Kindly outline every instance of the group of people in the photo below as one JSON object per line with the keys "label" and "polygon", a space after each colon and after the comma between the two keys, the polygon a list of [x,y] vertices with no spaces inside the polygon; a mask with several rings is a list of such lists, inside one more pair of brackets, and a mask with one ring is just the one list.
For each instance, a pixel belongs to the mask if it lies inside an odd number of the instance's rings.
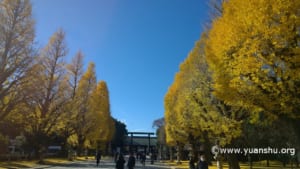
{"label": "group of people", "polygon": [[[196,167],[194,162],[195,162],[194,158],[191,158],[189,162],[190,169],[208,169],[208,163],[206,160],[204,155],[201,155],[198,162]],[[116,165],[116,169],[124,169],[124,166],[126,162],[123,155],[121,153],[117,155],[115,159]],[[127,164],[128,169],[134,169],[136,160],[133,153],[131,152],[129,155],[128,161]],[[99,166],[101,158],[101,154],[99,150],[96,155],[96,162],[97,166]],[[146,155],[142,156],[141,157],[141,161],[144,167],[144,165],[145,161],[143,161],[147,158],[142,158]]]}
{"label": "group of people", "polygon": [[143,166],[145,166],[146,158],[146,154],[144,153],[139,153],[137,156],[137,158],[139,158],[141,163],[142,163]]}
{"label": "group of people", "polygon": [[[126,161],[125,160],[123,155],[122,154],[118,154],[115,160],[116,164],[116,169],[124,169],[124,165]],[[135,158],[133,154],[134,153],[130,153],[129,158],[127,164],[128,169],[133,169],[135,166]],[[96,166],[98,167],[100,164],[101,157],[101,153],[99,150],[96,154]]]}
{"label": "group of people", "polygon": [[[124,169],[124,165],[126,162],[123,155],[121,154],[119,154],[116,161],[116,169]],[[135,166],[135,158],[132,152],[131,154],[130,152],[127,164],[128,169],[133,169]]]}

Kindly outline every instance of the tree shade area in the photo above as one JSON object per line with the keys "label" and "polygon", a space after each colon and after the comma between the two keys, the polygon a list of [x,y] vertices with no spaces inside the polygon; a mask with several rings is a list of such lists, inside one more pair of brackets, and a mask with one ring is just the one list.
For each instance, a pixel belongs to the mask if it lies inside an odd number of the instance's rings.
{"label": "tree shade area", "polygon": [[[185,60],[180,66],[172,84],[165,96],[165,123],[162,127],[166,130],[161,137],[166,137],[166,144],[184,152],[183,146],[188,146],[193,152],[192,156],[196,157],[200,154],[205,154],[209,160],[217,160],[220,168],[222,159],[228,160],[230,169],[240,169],[238,161],[259,160],[277,160],[282,161],[284,165],[288,162],[299,164],[296,154],[266,154],[262,155],[256,154],[246,156],[238,154],[222,154],[212,157],[210,153],[212,145],[223,147],[275,147],[279,148],[291,147],[299,151],[300,145],[299,122],[300,76],[299,72],[300,62],[300,2],[296,0],[276,0],[271,2],[267,0],[251,0],[247,1],[235,0],[227,0],[223,1],[212,1],[213,10],[212,11],[213,17],[210,25],[200,38]],[[177,159],[182,158],[179,151]]]}

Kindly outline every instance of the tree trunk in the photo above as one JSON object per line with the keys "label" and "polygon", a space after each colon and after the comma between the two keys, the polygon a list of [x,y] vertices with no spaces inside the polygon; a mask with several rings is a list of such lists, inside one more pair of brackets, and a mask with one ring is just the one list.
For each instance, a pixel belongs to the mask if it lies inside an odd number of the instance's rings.
{"label": "tree trunk", "polygon": [[239,163],[237,158],[235,154],[229,154],[228,157],[229,169],[240,169]]}
{"label": "tree trunk", "polygon": [[177,144],[177,164],[181,164],[182,154],[183,147],[180,143],[178,146]]}
{"label": "tree trunk", "polygon": [[217,160],[217,169],[223,169],[223,165],[222,160],[221,158]]}
{"label": "tree trunk", "polygon": [[195,144],[192,144],[192,154],[194,158],[195,161],[196,159],[196,162],[199,155],[199,150],[200,148],[198,144],[197,143],[193,143]]}
{"label": "tree trunk", "polygon": [[252,163],[253,165],[252,160],[252,159],[250,154],[248,154],[248,160],[250,169],[254,168],[253,167]]}
{"label": "tree trunk", "polygon": [[172,163],[173,159],[173,147],[170,147],[170,160]]}
{"label": "tree trunk", "polygon": [[212,147],[208,137],[208,135],[209,134],[205,133],[204,138],[204,151],[207,163],[211,165],[212,164],[211,160],[212,162],[211,146]]}
{"label": "tree trunk", "polygon": [[291,169],[294,169],[294,164],[293,166],[294,162],[294,158],[292,157],[290,157],[290,163]]}
{"label": "tree trunk", "polygon": [[158,157],[161,161],[162,159],[162,144],[159,144],[159,157]]}
{"label": "tree trunk", "polygon": [[188,153],[190,153],[189,156],[190,160],[189,158],[190,162],[189,160],[190,169],[195,169],[195,163],[197,162],[198,154],[199,147],[198,147],[196,142],[194,141],[192,141],[191,144],[191,151]]}
{"label": "tree trunk", "polygon": [[44,164],[44,159],[46,151],[46,148],[42,145],[38,145],[36,150],[36,154],[38,161],[39,159],[38,163],[40,164]]}
{"label": "tree trunk", "polygon": [[78,156],[83,156],[84,154],[83,155],[84,151],[84,142],[85,140],[83,136],[78,136],[78,143],[77,152]]}
{"label": "tree trunk", "polygon": [[107,154],[105,154],[110,156],[112,153],[112,146],[110,140],[107,144]]}

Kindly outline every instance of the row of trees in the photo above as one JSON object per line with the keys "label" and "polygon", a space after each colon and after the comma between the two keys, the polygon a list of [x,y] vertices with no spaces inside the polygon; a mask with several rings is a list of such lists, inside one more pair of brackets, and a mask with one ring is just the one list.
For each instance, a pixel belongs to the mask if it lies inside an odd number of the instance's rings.
{"label": "row of trees", "polygon": [[[299,111],[300,89],[299,91],[300,79],[299,73],[300,65],[300,36],[299,32],[300,24],[300,2],[296,0],[281,1],[277,0],[271,3],[266,0],[243,1],[237,0],[228,0],[214,4],[214,17],[210,28],[202,34],[200,39],[180,67],[179,71],[176,75],[173,83],[165,96],[165,125],[166,141],[168,145],[177,146],[180,152],[184,145],[189,144],[195,157],[199,148],[200,144],[206,146],[205,154],[210,157],[210,146],[216,142],[221,146],[230,147],[268,146],[300,148],[299,141],[300,126],[297,122],[300,116]],[[232,153],[226,157],[231,168],[235,169],[239,168],[237,157]],[[270,157],[262,157],[267,159]]]}
{"label": "row of trees", "polygon": [[1,0],[0,4],[0,112],[1,142],[3,153],[7,148],[8,141],[7,136],[15,136],[23,133],[29,151],[34,150],[36,155],[42,157],[51,141],[60,138],[62,144],[65,149],[69,146],[77,147],[79,156],[85,148],[89,147],[100,148],[114,137],[115,122],[110,113],[109,94],[106,82],[102,81],[97,82],[94,63],[90,63],[85,72],[83,62],[84,56],[81,50],[75,55],[70,63],[65,62],[68,52],[68,48],[65,41],[65,32],[61,29],[54,33],[49,40],[48,44],[43,49],[37,49],[34,42],[35,36],[34,20],[31,13],[31,5],[29,0]]}

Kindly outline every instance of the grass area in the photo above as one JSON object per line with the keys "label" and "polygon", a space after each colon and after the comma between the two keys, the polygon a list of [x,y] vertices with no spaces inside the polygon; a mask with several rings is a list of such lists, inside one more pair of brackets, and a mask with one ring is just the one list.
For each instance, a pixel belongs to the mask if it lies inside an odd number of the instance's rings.
{"label": "grass area", "polygon": [[[253,162],[253,169],[291,169],[291,167],[292,166],[288,165],[285,167],[282,166],[282,163],[275,161],[270,161],[270,165],[271,166],[267,167],[267,162],[265,161],[260,161],[258,162]],[[175,160],[174,162],[166,161],[165,164],[172,166],[172,168],[177,169],[189,169],[189,166],[188,161],[182,161],[181,164],[177,164],[177,163]],[[240,163],[240,168],[243,169],[248,169],[250,168],[248,163]],[[209,169],[217,169],[216,163],[214,161],[212,166],[209,166]],[[223,165],[223,169],[227,169],[229,168],[227,163],[224,163]],[[295,165],[294,163],[293,168],[296,169]]]}
{"label": "grass area", "polygon": [[[11,168],[9,169],[20,168],[32,168],[37,166],[38,165],[39,165],[37,160],[29,160],[31,161],[25,160],[16,161],[8,161],[0,162],[0,169],[4,169]],[[48,158],[44,159],[44,165],[60,165],[65,164],[69,162],[67,159],[57,158]]]}
{"label": "grass area", "polygon": [[[28,161],[22,160],[18,160],[14,161],[5,161],[1,162],[0,160],[0,169],[9,169],[26,168],[31,168],[36,167],[39,165],[38,160],[32,160]],[[65,158],[47,158],[43,160],[43,165],[47,165],[58,166],[66,164],[70,162],[70,161]],[[86,157],[76,157],[76,161],[86,161],[87,159]],[[95,157],[93,156],[89,156],[88,155],[88,160],[95,159]],[[108,159],[111,157],[107,157],[105,156],[101,158],[104,159]]]}
{"label": "grass area", "polygon": [[47,165],[59,165],[66,164],[70,162],[68,159],[64,158],[48,158],[44,160],[46,166]]}
{"label": "grass area", "polygon": [[[22,160],[16,160],[12,161],[5,161],[1,162],[0,160],[0,169],[5,169],[10,168],[8,169],[26,168],[31,168],[36,167],[39,165],[38,160],[32,160],[28,161]],[[43,160],[43,165],[47,165],[58,166],[66,164],[70,162],[68,159],[64,158],[47,158]],[[88,159],[88,160],[95,159],[95,157],[93,156],[88,156],[88,158],[85,157],[76,157],[75,161],[85,161]],[[110,157],[105,157],[105,156],[101,158],[103,159],[107,159]]]}
{"label": "grass area", "polygon": [[[83,156],[81,157],[76,157],[76,160],[83,161],[88,160],[86,159],[91,160],[95,160],[95,156],[89,156],[87,157]],[[113,157],[107,156],[103,156],[102,155],[101,160],[108,160],[112,158]]]}
{"label": "grass area", "polygon": [[9,168],[33,168],[35,165],[36,167],[37,161],[6,161],[4,162],[0,162],[0,169]]}

